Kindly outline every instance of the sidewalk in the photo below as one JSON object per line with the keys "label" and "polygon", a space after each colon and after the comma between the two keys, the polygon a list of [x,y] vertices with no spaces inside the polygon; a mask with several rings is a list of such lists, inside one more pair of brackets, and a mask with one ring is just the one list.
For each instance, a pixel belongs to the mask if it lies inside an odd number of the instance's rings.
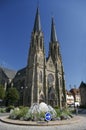
{"label": "sidewalk", "polygon": [[0,121],[1,121],[5,123],[17,125],[22,125],[35,126],[48,126],[61,125],[68,125],[73,123],[77,123],[81,118],[84,118],[79,116],[74,116],[74,117],[68,120],[62,120],[58,121],[60,120],[56,121],[48,121],[50,122],[42,121],[36,121],[38,122],[34,121],[27,121],[13,120],[9,119],[8,116],[3,116],[5,117],[0,117]]}

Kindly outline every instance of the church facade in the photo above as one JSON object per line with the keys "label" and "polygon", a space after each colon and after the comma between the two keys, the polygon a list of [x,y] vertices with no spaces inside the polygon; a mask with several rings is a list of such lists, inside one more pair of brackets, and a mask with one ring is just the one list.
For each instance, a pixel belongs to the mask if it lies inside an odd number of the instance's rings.
{"label": "church facade", "polygon": [[37,8],[34,25],[31,36],[30,46],[28,55],[28,59],[26,69],[25,84],[23,96],[23,105],[31,106],[34,103],[46,102],[46,103],[51,105],[52,106],[57,106],[61,107],[66,105],[66,96],[65,85],[64,72],[60,50],[59,43],[57,37],[56,30],[54,22],[54,18],[52,18],[51,26],[51,30],[49,48],[49,53],[47,59],[46,57],[44,43],[44,38],[41,26],[39,10],[39,8]]}

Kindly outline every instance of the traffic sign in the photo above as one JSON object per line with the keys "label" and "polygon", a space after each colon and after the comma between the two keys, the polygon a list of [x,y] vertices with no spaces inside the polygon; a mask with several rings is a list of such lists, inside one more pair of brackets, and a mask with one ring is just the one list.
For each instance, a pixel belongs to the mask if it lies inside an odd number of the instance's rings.
{"label": "traffic sign", "polygon": [[45,119],[46,121],[50,121],[51,119],[51,113],[47,112],[45,115]]}

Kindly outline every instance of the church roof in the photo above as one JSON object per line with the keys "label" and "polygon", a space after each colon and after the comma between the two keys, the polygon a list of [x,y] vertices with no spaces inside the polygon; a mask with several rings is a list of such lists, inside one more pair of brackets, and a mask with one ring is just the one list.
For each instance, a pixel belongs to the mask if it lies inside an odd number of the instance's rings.
{"label": "church roof", "polygon": [[8,77],[7,76],[1,67],[0,68],[0,84],[3,84],[8,81]]}
{"label": "church roof", "polygon": [[37,8],[37,10],[35,20],[33,31],[36,32],[42,31],[41,30],[41,26],[40,19],[39,8]]}
{"label": "church roof", "polygon": [[55,25],[53,16],[52,18],[51,29],[51,36],[50,41],[53,42],[57,42],[57,37]]}
{"label": "church roof", "polygon": [[6,68],[2,67],[4,68],[2,68],[4,72],[9,79],[13,79],[16,73],[16,71]]}
{"label": "church roof", "polygon": [[27,67],[23,68],[17,71],[17,72],[13,80],[15,82],[18,80],[22,80],[26,75],[26,68]]}

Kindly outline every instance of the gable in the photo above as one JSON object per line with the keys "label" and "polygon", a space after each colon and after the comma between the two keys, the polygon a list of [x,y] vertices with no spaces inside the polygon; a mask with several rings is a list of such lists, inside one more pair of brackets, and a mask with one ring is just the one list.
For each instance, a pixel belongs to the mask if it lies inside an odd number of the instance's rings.
{"label": "gable", "polygon": [[3,83],[8,82],[8,77],[7,76],[2,69],[1,67],[0,70],[0,84],[5,84]]}
{"label": "gable", "polygon": [[50,70],[55,72],[55,67],[53,62],[51,56],[50,56],[47,61],[46,66],[47,66],[47,70]]}

